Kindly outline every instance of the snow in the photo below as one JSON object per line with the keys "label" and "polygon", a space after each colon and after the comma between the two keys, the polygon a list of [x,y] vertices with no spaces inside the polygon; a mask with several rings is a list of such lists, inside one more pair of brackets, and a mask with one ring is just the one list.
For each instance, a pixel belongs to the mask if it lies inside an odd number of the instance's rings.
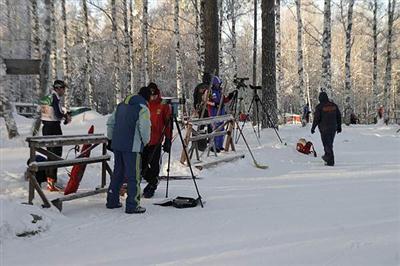
{"label": "snow", "polygon": [[[251,157],[241,139],[236,146],[239,153],[246,153],[246,158],[201,171],[194,169],[196,175],[203,178],[196,180],[200,192],[205,202],[204,208],[180,209],[152,205],[165,199],[166,182],[162,180],[153,199],[142,199],[142,204],[148,211],[141,215],[126,215],[123,208],[110,210],[105,208],[105,194],[65,202],[61,214],[56,208],[42,209],[40,199],[37,195],[32,206],[20,203],[27,202],[28,186],[24,176],[29,151],[24,139],[29,135],[31,120],[16,115],[16,119],[21,136],[14,140],[7,140],[4,119],[0,121],[1,138],[0,197],[1,216],[0,223],[0,265],[352,265],[400,265],[400,133],[396,133],[398,126],[372,125],[343,126],[343,132],[336,137],[335,143],[336,165],[331,167],[324,166],[320,157],[323,150],[318,132],[311,136],[309,125],[304,129],[297,125],[286,125],[278,132],[286,145],[280,143],[273,130],[263,130],[259,146],[251,126],[246,126],[245,133],[257,162],[270,167],[265,170],[255,168]],[[105,133],[107,117],[91,111],[75,117],[71,124],[63,127],[64,134],[84,134],[91,125],[95,124],[95,133]],[[184,196],[197,197],[193,180],[170,180],[169,187],[169,197]],[[81,185],[81,189],[92,189],[100,184],[100,165],[89,165]],[[188,175],[191,171],[179,163],[181,145],[175,140],[172,149],[171,175]],[[300,137],[313,141],[319,157],[302,155],[295,150],[295,144]],[[59,180],[66,182],[66,169],[59,169]],[[51,200],[61,195],[44,191]],[[35,235],[17,237],[25,231]],[[63,148],[65,156],[69,148]],[[92,152],[100,154],[100,148]],[[166,174],[165,162],[162,171]],[[162,158],[167,162],[167,154]]]}

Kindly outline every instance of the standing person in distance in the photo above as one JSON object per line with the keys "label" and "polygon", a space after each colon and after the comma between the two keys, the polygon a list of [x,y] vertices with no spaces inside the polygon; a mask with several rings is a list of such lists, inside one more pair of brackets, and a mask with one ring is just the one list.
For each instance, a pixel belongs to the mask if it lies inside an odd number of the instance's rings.
{"label": "standing person in distance", "polygon": [[120,190],[126,176],[128,182],[127,189],[127,194],[125,212],[129,214],[136,213],[143,213],[147,210],[140,206],[141,159],[141,154],[145,146],[149,142],[151,129],[150,114],[147,104],[150,98],[151,93],[149,87],[142,87],[137,95],[128,95],[123,102],[119,103],[116,109],[107,121],[107,133],[108,137],[111,141],[111,147],[114,153],[114,172],[108,190],[106,207],[110,209],[122,207],[120,200]]}
{"label": "standing person in distance", "polygon": [[172,131],[171,128],[172,119],[171,114],[171,109],[170,105],[162,103],[161,94],[158,87],[155,83],[151,83],[147,86],[151,91],[149,106],[151,122],[151,135],[149,144],[144,148],[142,156],[142,177],[148,182],[147,186],[143,189],[143,198],[149,198],[153,197],[158,185],[159,181],[158,179],[160,170],[161,160],[161,144],[163,141],[163,151],[169,153],[171,148]]}
{"label": "standing person in distance", "polygon": [[[41,110],[41,120],[43,125],[42,132],[42,136],[55,135],[62,135],[61,122],[64,118],[64,124],[70,123],[71,119],[71,115],[67,112],[63,112],[61,105],[61,98],[64,96],[67,85],[61,80],[55,80],[53,84],[53,91],[49,95],[45,96],[40,100]],[[57,169],[58,168],[47,170],[47,187],[49,191],[57,191],[59,190],[55,185],[57,181]],[[48,147],[47,150],[61,157],[62,155],[62,146],[57,147]]]}
{"label": "standing person in distance", "polygon": [[314,114],[314,120],[312,125],[311,132],[313,135],[315,132],[315,128],[318,126],[320,132],[325,154],[322,157],[328,166],[334,166],[334,159],[333,144],[336,133],[341,133],[342,129],[341,124],[341,114],[337,105],[330,101],[326,93],[322,91],[319,95],[319,103],[316,107]]}
{"label": "standing person in distance", "polygon": [[310,110],[309,103],[308,103],[304,106],[303,110],[302,125],[304,127],[308,124],[310,119],[310,115],[311,111]]}

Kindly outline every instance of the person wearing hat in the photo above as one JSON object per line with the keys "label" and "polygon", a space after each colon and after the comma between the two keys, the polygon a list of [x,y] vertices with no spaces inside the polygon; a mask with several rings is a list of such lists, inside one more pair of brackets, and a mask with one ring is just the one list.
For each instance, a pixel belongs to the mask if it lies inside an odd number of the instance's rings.
{"label": "person wearing hat", "polygon": [[172,119],[171,114],[171,106],[167,104],[162,103],[161,93],[158,87],[155,83],[151,82],[148,86],[151,91],[149,106],[151,121],[151,136],[149,144],[144,149],[142,156],[142,175],[148,184],[143,190],[143,198],[149,198],[153,197],[159,182],[158,178],[160,170],[161,158],[161,147],[164,152],[169,153],[171,148],[172,131],[171,126]]}
{"label": "person wearing hat", "polygon": [[125,212],[129,214],[136,213],[143,213],[147,210],[140,206],[141,159],[141,154],[144,148],[150,142],[150,134],[151,128],[150,113],[147,105],[150,99],[151,92],[148,87],[142,87],[137,95],[128,95],[123,102],[119,103],[116,109],[109,118],[107,122],[107,135],[111,142],[111,148],[114,153],[114,171],[107,193],[107,197],[106,208],[111,209],[123,207],[120,201],[120,189],[126,177],[127,180],[127,194]]}
{"label": "person wearing hat", "polygon": [[322,157],[322,158],[328,166],[334,166],[335,161],[334,160],[333,144],[336,133],[341,133],[342,129],[341,124],[341,113],[337,105],[331,101],[330,101],[326,92],[322,91],[319,95],[319,101],[320,103],[316,106],[314,114],[314,119],[311,130],[311,134],[315,134],[315,128],[318,126],[320,132],[325,154]]}
{"label": "person wearing hat", "polygon": [[[61,121],[64,120],[64,124],[68,124],[71,120],[71,117],[69,113],[63,111],[61,105],[61,97],[63,97],[65,93],[66,85],[63,80],[55,80],[53,84],[53,91],[48,95],[44,97],[40,100],[41,112],[41,120],[43,125],[42,130],[42,136],[53,135],[62,135],[61,125]],[[59,191],[55,186],[57,179],[57,168],[48,171],[47,180],[47,186],[48,190],[53,191]],[[48,147],[47,150],[61,157],[62,155],[62,146],[57,147]]]}

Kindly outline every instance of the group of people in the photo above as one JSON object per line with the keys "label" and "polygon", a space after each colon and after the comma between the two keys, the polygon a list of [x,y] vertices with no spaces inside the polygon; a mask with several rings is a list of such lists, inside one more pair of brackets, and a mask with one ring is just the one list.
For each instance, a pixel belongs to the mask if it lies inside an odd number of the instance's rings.
{"label": "group of people", "polygon": [[[137,95],[129,95],[118,105],[107,121],[107,135],[110,141],[108,147],[114,154],[114,172],[107,193],[106,207],[110,209],[122,207],[120,200],[120,190],[123,183],[127,183],[126,213],[144,213],[146,209],[140,206],[140,184],[142,176],[148,183],[143,190],[143,197],[148,198],[153,197],[158,185],[161,160],[161,151],[169,153],[171,149],[172,135],[172,113],[171,106],[162,102],[161,93],[156,83],[149,83],[147,87],[141,87]],[[318,125],[325,153],[321,158],[330,166],[334,165],[333,143],[336,133],[341,133],[341,114],[337,105],[330,100],[325,92],[321,92],[319,96],[319,103],[315,109],[311,133],[315,134],[315,129]],[[225,104],[234,98],[237,93],[237,89],[225,96],[221,87],[222,81],[218,76],[213,76],[206,73],[203,77],[203,81],[194,89],[194,107],[199,117],[211,117],[225,114]],[[62,110],[60,100],[65,93],[66,85],[62,80],[56,80],[53,85],[53,92],[41,100],[41,119],[43,124],[42,135],[62,135],[60,122],[64,119],[65,125],[71,121],[71,117],[69,113]],[[57,173],[56,169],[51,173],[47,174],[47,186],[50,191],[56,191]],[[223,150],[224,136],[219,136],[214,139],[215,153]],[[62,157],[62,147],[47,148],[58,156]],[[308,104],[304,109],[304,119],[308,122],[310,112]],[[220,123],[215,123],[209,130],[223,130]]]}

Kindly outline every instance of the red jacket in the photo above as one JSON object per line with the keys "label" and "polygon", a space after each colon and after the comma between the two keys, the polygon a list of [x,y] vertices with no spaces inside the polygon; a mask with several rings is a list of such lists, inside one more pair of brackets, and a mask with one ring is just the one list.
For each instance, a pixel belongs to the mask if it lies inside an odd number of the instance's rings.
{"label": "red jacket", "polygon": [[155,145],[163,141],[164,137],[160,140],[160,138],[163,132],[164,127],[166,127],[165,132],[165,137],[171,139],[172,135],[169,118],[171,117],[171,108],[169,105],[161,103],[161,97],[160,92],[157,88],[156,92],[157,94],[157,99],[149,101],[149,106],[151,121],[151,136],[150,140],[149,145]]}

